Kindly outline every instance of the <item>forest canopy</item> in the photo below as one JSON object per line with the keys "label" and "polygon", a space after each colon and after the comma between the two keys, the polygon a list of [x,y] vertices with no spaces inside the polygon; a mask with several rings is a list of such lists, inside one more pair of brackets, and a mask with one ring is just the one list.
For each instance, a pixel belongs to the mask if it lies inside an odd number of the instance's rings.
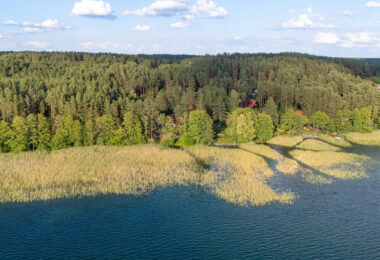
{"label": "forest canopy", "polygon": [[[2,150],[24,151],[38,147],[38,134],[31,142],[31,129],[37,133],[44,133],[40,141],[42,147],[52,146],[58,149],[73,146],[99,144],[124,145],[145,142],[165,138],[165,143],[173,144],[170,138],[179,139],[186,143],[210,143],[213,137],[229,128],[229,117],[242,124],[252,121],[257,125],[267,126],[269,130],[254,131],[252,135],[264,141],[271,137],[274,128],[286,126],[295,134],[301,123],[305,125],[315,112],[319,112],[309,124],[315,128],[320,125],[318,120],[329,119],[322,127],[336,132],[339,121],[339,129],[349,130],[354,129],[354,116],[363,115],[374,128],[380,102],[376,80],[380,73],[380,63],[377,59],[370,60],[330,58],[291,53],[277,54],[225,54],[214,56],[158,55],[130,55],[48,52],[50,53],[21,52],[17,53],[1,53],[0,60],[0,131],[14,136],[0,136],[0,140],[18,140]],[[253,119],[232,114],[237,109],[247,107],[253,99],[255,103]],[[282,123],[289,109],[296,114],[287,116],[296,120],[293,127]],[[205,124],[197,126],[205,136],[195,136],[194,118],[199,118]],[[191,113],[204,110],[205,114]],[[238,136],[233,136],[234,140],[239,140]]]}

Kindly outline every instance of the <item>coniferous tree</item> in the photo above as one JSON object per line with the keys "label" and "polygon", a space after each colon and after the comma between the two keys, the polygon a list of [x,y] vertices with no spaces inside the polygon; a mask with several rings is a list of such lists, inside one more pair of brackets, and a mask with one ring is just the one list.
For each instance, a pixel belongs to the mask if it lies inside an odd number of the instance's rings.
{"label": "coniferous tree", "polygon": [[277,106],[272,97],[269,97],[269,98],[263,110],[263,112],[270,116],[274,125],[277,126],[278,124],[278,119],[279,115],[278,114],[278,110]]}

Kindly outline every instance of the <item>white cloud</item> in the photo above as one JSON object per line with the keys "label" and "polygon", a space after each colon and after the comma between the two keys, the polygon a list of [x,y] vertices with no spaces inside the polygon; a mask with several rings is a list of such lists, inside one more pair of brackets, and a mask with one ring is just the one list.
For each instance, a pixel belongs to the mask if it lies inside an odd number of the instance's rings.
{"label": "white cloud", "polygon": [[186,28],[190,26],[192,22],[192,21],[194,18],[194,16],[190,14],[189,14],[182,16],[183,21],[181,21],[174,23],[171,24],[171,27],[176,28]]}
{"label": "white cloud", "polygon": [[24,27],[23,31],[27,33],[38,33],[42,32],[41,28],[31,27]]}
{"label": "white cloud", "polygon": [[328,32],[320,32],[315,35],[314,40],[315,43],[330,44],[335,44],[339,42],[340,42],[340,38],[334,33]]}
{"label": "white cloud", "polygon": [[185,1],[179,0],[155,0],[150,6],[146,7],[144,7],[135,11],[128,11],[128,10],[124,12],[124,15],[148,16],[175,16],[182,13],[189,11],[189,7]]}
{"label": "white cloud", "polygon": [[328,32],[319,32],[314,38],[314,42],[316,43],[331,44],[335,44],[341,47],[347,48],[358,47],[367,47],[376,46],[376,45],[380,40],[372,35],[371,37],[370,33],[366,32],[354,33],[348,33],[344,35],[340,36],[334,33]]}
{"label": "white cloud", "polygon": [[1,33],[0,35],[0,39],[4,38],[3,37]]}
{"label": "white cloud", "polygon": [[5,20],[2,24],[4,25],[13,26],[19,25],[18,24],[16,21],[12,20],[8,20],[6,22]]}
{"label": "white cloud", "polygon": [[233,38],[237,41],[239,41],[243,39],[241,36],[236,36]]}
{"label": "white cloud", "polygon": [[198,14],[205,14],[207,17],[212,18],[219,18],[228,15],[228,11],[223,7],[220,7],[216,5],[213,1],[201,0],[197,0],[196,3],[197,4],[193,6],[192,12]]}
{"label": "white cloud", "polygon": [[371,2],[367,2],[366,5],[366,7],[375,8],[380,8],[380,2],[376,2],[372,1]]}
{"label": "white cloud", "polygon": [[346,10],[342,12],[344,13],[343,14],[347,16],[353,16],[353,12]]}
{"label": "white cloud", "polygon": [[287,13],[290,14],[294,14],[296,10],[292,8],[291,8],[287,10]]}
{"label": "white cloud", "polygon": [[140,31],[147,31],[151,29],[150,26],[146,25],[137,25],[135,28],[135,30]]}
{"label": "white cloud", "polygon": [[88,50],[103,50],[101,51],[116,49],[120,48],[121,46],[120,44],[112,42],[103,42],[99,43],[89,42],[82,42],[84,43],[80,43],[79,46],[81,49]]}
{"label": "white cloud", "polygon": [[45,48],[49,47],[50,43],[48,42],[32,41],[27,41],[29,42],[25,42],[24,41],[23,46],[31,47],[35,49],[47,49]]}
{"label": "white cloud", "polygon": [[54,31],[71,29],[71,26],[67,26],[59,23],[60,22],[56,19],[48,19],[40,23],[33,23],[26,21],[19,23],[15,21],[11,20],[2,23],[5,25],[10,26],[16,26],[21,27],[23,28],[22,32],[29,33],[37,33],[45,31]]}
{"label": "white cloud", "polygon": [[331,24],[326,25],[319,22],[313,22],[314,18],[319,19],[317,20],[322,21],[326,18],[320,15],[321,14],[313,13],[312,7],[308,7],[305,11],[305,13],[300,15],[299,17],[291,19],[289,21],[281,23],[281,28],[286,29],[321,29],[325,28],[330,29],[335,28],[335,26]]}
{"label": "white cloud", "polygon": [[113,16],[112,15],[112,11],[111,6],[109,3],[101,1],[102,0],[83,0],[80,2],[76,2],[73,9],[71,14],[78,17],[101,17],[105,18]]}
{"label": "white cloud", "polygon": [[372,40],[370,36],[367,32],[360,32],[362,33],[352,34],[347,34],[346,36],[348,40],[349,41],[353,43],[368,43],[372,42]]}

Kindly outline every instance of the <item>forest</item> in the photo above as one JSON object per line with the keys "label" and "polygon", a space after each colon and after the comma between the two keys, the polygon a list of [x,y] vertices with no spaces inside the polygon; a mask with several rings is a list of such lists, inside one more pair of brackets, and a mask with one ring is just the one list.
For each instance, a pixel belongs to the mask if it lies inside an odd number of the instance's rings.
{"label": "forest", "polygon": [[14,152],[59,149],[75,146],[108,145],[126,145],[148,143],[160,143],[166,146],[186,146],[194,144],[211,144],[215,142],[240,143],[253,141],[265,143],[275,135],[286,134],[293,135],[302,134],[306,127],[315,134],[319,132],[343,134],[350,132],[370,132],[379,126],[380,91],[378,87],[380,75],[380,62],[376,59],[350,59],[321,57],[294,53],[272,54],[224,54],[213,56],[161,55],[131,55],[45,52],[17,52],[13,53],[0,53],[0,152]]}

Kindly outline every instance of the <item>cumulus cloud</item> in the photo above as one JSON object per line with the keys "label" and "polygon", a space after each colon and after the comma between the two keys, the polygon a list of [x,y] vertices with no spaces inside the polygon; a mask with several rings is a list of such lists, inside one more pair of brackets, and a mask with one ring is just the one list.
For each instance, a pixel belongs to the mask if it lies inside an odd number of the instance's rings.
{"label": "cumulus cloud", "polygon": [[314,36],[314,42],[316,43],[329,44],[335,44],[341,47],[347,48],[356,47],[365,47],[376,46],[380,41],[380,39],[378,39],[369,33],[367,32],[353,33],[349,33],[339,36],[335,33],[329,32],[320,32]]}
{"label": "cumulus cloud", "polygon": [[171,17],[176,16],[181,18],[181,20],[177,22],[171,24],[171,27],[176,28],[185,28],[190,26],[195,16],[205,16],[209,18],[221,18],[227,15],[228,11],[223,7],[219,6],[212,1],[202,0],[196,0],[196,3],[192,7],[187,4],[187,1],[183,0],[155,0],[151,5],[132,11],[128,10],[124,12],[124,15],[145,16],[157,17],[160,16]]}
{"label": "cumulus cloud", "polygon": [[380,2],[376,2],[372,1],[371,2],[367,2],[366,5],[366,7],[375,8],[380,8]]}
{"label": "cumulus cloud", "polygon": [[36,49],[45,49],[49,47],[50,45],[50,43],[48,42],[32,41],[27,41],[29,42],[25,42],[24,41],[23,46],[30,47]]}
{"label": "cumulus cloud", "polygon": [[319,33],[315,35],[314,40],[315,43],[330,44],[335,44],[339,42],[340,40],[340,38],[335,34],[337,33],[327,32],[319,32]]}
{"label": "cumulus cloud", "polygon": [[81,2],[77,2],[75,3],[71,14],[74,16],[80,17],[101,18],[114,18],[110,3],[104,2],[100,0],[82,0]]}
{"label": "cumulus cloud", "polygon": [[204,14],[208,17],[213,18],[219,18],[228,15],[228,11],[223,7],[217,6],[213,1],[201,0],[197,0],[196,3],[197,4],[193,6],[192,12],[198,14]]}
{"label": "cumulus cloud", "polygon": [[174,23],[171,24],[171,27],[176,28],[186,28],[190,26],[192,22],[192,21],[194,18],[194,16],[190,14],[189,14],[182,16],[182,21],[181,21]]}
{"label": "cumulus cloud", "polygon": [[6,22],[5,20],[2,24],[4,25],[11,26],[17,26],[18,24],[16,21],[12,20],[8,20]]}
{"label": "cumulus cloud", "polygon": [[155,0],[150,6],[146,7],[144,7],[135,11],[130,11],[128,10],[124,12],[124,15],[147,16],[175,16],[181,13],[187,12],[190,8],[185,1],[179,0]]}
{"label": "cumulus cloud", "polygon": [[150,26],[146,25],[137,25],[135,28],[135,30],[140,31],[147,31],[151,29]]}
{"label": "cumulus cloud", "polygon": [[32,22],[25,21],[21,23],[11,20],[3,22],[4,25],[11,26],[16,26],[21,27],[24,29],[22,31],[26,33],[37,33],[47,31],[55,31],[71,29],[71,26],[69,26],[62,24],[56,19],[48,19],[40,23],[30,23]]}
{"label": "cumulus cloud", "polygon": [[328,24],[328,25],[313,21],[315,19],[322,21],[326,18],[320,15],[321,14],[313,13],[312,7],[308,7],[305,11],[305,13],[300,15],[299,17],[293,18],[286,22],[282,22],[281,24],[281,28],[286,29],[321,29],[325,28],[330,29],[335,28],[335,26],[331,24]]}
{"label": "cumulus cloud", "polygon": [[353,43],[368,43],[372,42],[372,40],[368,32],[360,32],[362,33],[352,34],[347,34],[346,36],[348,40],[349,41]]}

